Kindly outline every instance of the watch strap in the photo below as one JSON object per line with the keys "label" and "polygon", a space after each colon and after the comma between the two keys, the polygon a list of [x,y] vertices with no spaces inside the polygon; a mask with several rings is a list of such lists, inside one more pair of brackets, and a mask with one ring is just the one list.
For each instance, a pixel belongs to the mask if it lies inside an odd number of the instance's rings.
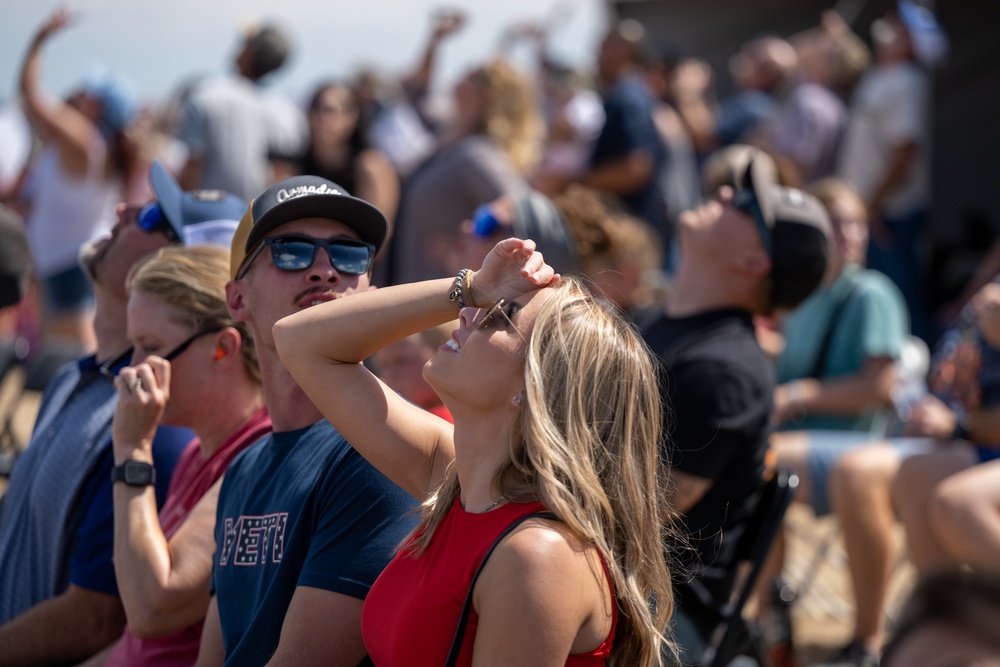
{"label": "watch strap", "polygon": [[969,417],[967,413],[959,415],[954,429],[951,438],[955,440],[971,441],[971,436],[969,428]]}

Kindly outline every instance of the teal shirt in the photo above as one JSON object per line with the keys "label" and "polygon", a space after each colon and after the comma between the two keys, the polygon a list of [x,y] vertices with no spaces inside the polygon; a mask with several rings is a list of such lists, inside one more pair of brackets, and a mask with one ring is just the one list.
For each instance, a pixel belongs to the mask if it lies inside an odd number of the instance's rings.
{"label": "teal shirt", "polygon": [[[825,363],[820,379],[834,378],[859,372],[868,359],[883,357],[898,359],[909,330],[908,316],[902,295],[893,283],[882,273],[848,265],[833,284],[814,293],[787,317],[784,328],[786,346],[778,361],[777,375],[779,384],[807,377],[815,371],[822,343],[830,326],[834,327],[825,356]],[[863,414],[849,417],[835,416],[808,416],[803,420],[783,425],[783,429],[797,430],[804,429],[871,430],[882,415],[880,410],[874,409]],[[831,322],[839,303],[847,296],[837,322]]]}

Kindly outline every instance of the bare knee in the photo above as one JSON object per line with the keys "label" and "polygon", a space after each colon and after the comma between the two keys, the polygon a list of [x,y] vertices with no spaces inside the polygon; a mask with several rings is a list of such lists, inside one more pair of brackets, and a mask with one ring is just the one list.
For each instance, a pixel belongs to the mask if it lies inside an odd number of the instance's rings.
{"label": "bare knee", "polygon": [[838,512],[852,508],[860,508],[875,500],[889,499],[892,482],[899,469],[899,456],[895,451],[887,447],[865,447],[847,453],[838,462],[831,473],[830,484],[834,505]]}
{"label": "bare knee", "polygon": [[960,479],[946,478],[931,491],[929,505],[929,518],[930,524],[936,534],[943,537],[956,528],[969,525],[970,520],[976,515],[975,498],[970,498]]}

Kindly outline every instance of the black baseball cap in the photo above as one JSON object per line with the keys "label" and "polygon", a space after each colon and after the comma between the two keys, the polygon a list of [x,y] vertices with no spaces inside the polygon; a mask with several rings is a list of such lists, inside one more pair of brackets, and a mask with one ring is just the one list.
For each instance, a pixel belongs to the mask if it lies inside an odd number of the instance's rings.
{"label": "black baseball cap", "polygon": [[270,187],[252,201],[243,216],[233,239],[231,251],[231,275],[234,279],[246,258],[257,244],[269,233],[282,225],[304,218],[323,218],[343,223],[355,231],[361,240],[373,245],[377,254],[385,242],[388,230],[388,221],[379,209],[367,201],[350,195],[345,188],[329,180],[314,175],[303,175],[286,179]]}
{"label": "black baseball cap", "polygon": [[734,195],[733,205],[756,218],[763,228],[761,232],[771,260],[771,307],[783,309],[794,309],[818,287],[825,273],[830,250],[831,223],[825,207],[812,195],[801,190],[778,185],[762,160],[752,159],[743,177],[743,188]]}

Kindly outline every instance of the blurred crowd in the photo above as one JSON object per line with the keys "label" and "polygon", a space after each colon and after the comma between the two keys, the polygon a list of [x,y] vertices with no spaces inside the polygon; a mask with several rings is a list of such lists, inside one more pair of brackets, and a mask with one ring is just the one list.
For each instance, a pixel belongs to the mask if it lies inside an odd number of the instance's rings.
{"label": "blurred crowd", "polygon": [[[763,489],[779,470],[796,474],[795,500],[840,520],[856,612],[852,637],[821,664],[874,666],[883,663],[917,665],[958,646],[961,665],[1000,657],[997,624],[967,622],[972,612],[948,587],[995,591],[1000,531],[1000,265],[988,254],[955,306],[935,312],[924,254],[931,199],[931,73],[948,55],[948,38],[928,8],[904,0],[869,26],[851,25],[831,9],[802,33],[753,37],[728,61],[734,89],[721,95],[709,63],[655,41],[649,27],[630,19],[609,25],[588,72],[553,59],[544,25],[511,25],[495,55],[466,69],[443,107],[432,99],[449,40],[472,18],[460,9],[436,11],[416,62],[399,79],[368,69],[346,79],[321,78],[302,105],[271,86],[296,44],[280,24],[259,24],[240,34],[231,72],[189,80],[162,107],[142,106],[130,83],[110,70],[93,71],[63,100],[43,86],[44,49],[66,29],[87,30],[68,10],[53,12],[26,44],[19,80],[20,109],[31,133],[6,109],[0,123],[6,163],[0,177],[0,373],[22,368],[45,395],[30,442],[17,442],[5,415],[0,467],[10,486],[0,505],[0,664],[175,665],[374,664],[440,664],[454,630],[386,631],[401,610],[434,618],[436,606],[392,607],[402,561],[439,558],[432,536],[462,541],[441,499],[481,497],[484,514],[505,517],[521,504],[552,511],[607,580],[596,596],[614,596],[608,627],[583,625],[550,664],[708,664],[736,586]],[[568,293],[579,284],[641,338],[655,366],[663,426],[652,444],[666,478],[645,491],[668,499],[656,563],[638,566],[632,553],[647,519],[593,519],[590,506],[553,499],[548,483],[600,485],[609,508],[628,508],[628,476],[608,482],[604,463],[587,472],[546,468],[531,442],[571,421],[571,408],[514,442],[487,495],[475,496],[459,445],[470,421],[487,421],[475,394],[450,385],[435,356],[465,348],[458,331],[520,326],[510,303],[540,287]],[[897,521],[922,580],[894,635],[885,623]],[[388,400],[364,377],[327,370],[356,357],[390,391],[454,427],[454,451]],[[773,656],[783,655],[765,630],[771,591],[796,592],[782,576],[784,537],[778,534],[761,581],[759,615],[747,625]],[[312,328],[351,319],[311,320],[295,312],[351,295],[360,332],[328,344]],[[504,643],[495,608],[477,598],[460,664]],[[523,331],[525,385],[500,407],[527,411],[513,425],[534,424],[544,381],[530,374],[536,334]],[[427,461],[394,464],[367,450],[366,418],[385,440],[438,443]],[[462,310],[440,321],[405,310],[431,280]],[[538,270],[538,283],[509,294],[497,256]],[[612,385],[581,374],[563,380],[603,397]],[[343,378],[356,383],[363,400],[323,389]],[[1000,600],[985,594],[975,601],[982,617],[997,618]],[[515,361],[484,356],[483,377]],[[527,46],[533,66],[520,70],[510,54]],[[658,558],[672,571],[673,593],[662,587]],[[620,382],[650,377],[624,363]],[[510,237],[534,241],[529,249],[504,245]],[[430,488],[410,476],[431,469]],[[278,272],[262,279],[261,256]],[[420,575],[438,586],[441,569]]]}

